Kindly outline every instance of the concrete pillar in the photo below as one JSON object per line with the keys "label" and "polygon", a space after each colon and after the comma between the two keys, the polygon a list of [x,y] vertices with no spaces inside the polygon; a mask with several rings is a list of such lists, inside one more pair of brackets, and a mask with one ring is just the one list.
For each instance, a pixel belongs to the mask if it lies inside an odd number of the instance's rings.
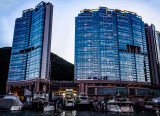
{"label": "concrete pillar", "polygon": [[6,94],[10,92],[10,88],[7,84],[6,89]]}
{"label": "concrete pillar", "polygon": [[29,90],[33,89],[32,88],[32,85],[30,83],[29,85]]}
{"label": "concrete pillar", "polygon": [[85,89],[85,94],[88,95],[88,86],[86,84]]}
{"label": "concrete pillar", "polygon": [[137,93],[138,88],[135,88],[135,94],[138,95],[138,91]]}
{"label": "concrete pillar", "polygon": [[43,91],[46,92],[47,90],[47,85],[43,84]]}
{"label": "concrete pillar", "polygon": [[79,90],[80,88],[80,93],[84,93],[85,92],[84,89],[84,83],[82,82],[78,84],[80,84],[79,88],[80,86]]}
{"label": "concrete pillar", "polygon": [[127,89],[128,95],[130,95],[130,88],[128,86]]}
{"label": "concrete pillar", "polygon": [[35,83],[36,91],[34,92],[39,93],[40,89],[40,87],[39,83]]}
{"label": "concrete pillar", "polygon": [[95,88],[95,95],[97,95],[97,88]]}

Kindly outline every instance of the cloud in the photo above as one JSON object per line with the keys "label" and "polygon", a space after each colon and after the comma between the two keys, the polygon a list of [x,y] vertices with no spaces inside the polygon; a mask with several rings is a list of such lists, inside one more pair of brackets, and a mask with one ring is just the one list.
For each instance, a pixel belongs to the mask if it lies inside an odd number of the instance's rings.
{"label": "cloud", "polygon": [[1,40],[0,43],[0,47],[9,46],[11,46],[13,38],[13,30],[15,29],[12,28],[14,24],[10,23],[9,19],[10,20],[11,19],[1,18],[0,19],[0,27],[3,27],[1,28],[0,29]]}
{"label": "cloud", "polygon": [[20,2],[17,0],[0,0],[1,4],[0,2],[0,12],[8,10],[12,8],[18,4]]}

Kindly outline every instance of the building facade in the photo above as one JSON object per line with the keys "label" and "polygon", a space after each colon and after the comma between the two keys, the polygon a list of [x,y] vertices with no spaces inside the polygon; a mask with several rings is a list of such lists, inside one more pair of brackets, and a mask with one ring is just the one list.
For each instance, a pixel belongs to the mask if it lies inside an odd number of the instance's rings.
{"label": "building facade", "polygon": [[[136,13],[128,11],[123,11],[116,9],[109,9],[105,7],[101,7],[98,9],[85,9],[81,11],[76,18],[75,25],[75,72],[74,76],[75,78],[75,82],[79,83],[79,92],[88,94],[89,91],[93,91],[93,95],[97,95],[102,96],[107,94],[102,91],[108,91],[113,92],[112,88],[119,87],[123,87],[127,93],[133,92],[135,96],[136,94],[137,88],[143,85],[145,86],[143,87],[150,86],[151,83],[149,66],[147,46],[145,34],[145,30],[144,23],[141,17],[136,14]],[[102,93],[96,94],[101,91]],[[111,91],[107,89],[111,88]]]}
{"label": "building facade", "polygon": [[75,35],[75,79],[93,79],[110,80],[123,81],[146,82],[150,82],[150,76],[148,60],[147,48],[145,36],[145,32],[144,23],[141,17],[132,12],[126,11],[114,10],[103,7],[100,7],[100,9],[94,10],[95,9],[89,10],[87,9],[80,12],[77,18],[76,16]]}
{"label": "building facade", "polygon": [[36,9],[28,9],[23,11],[22,13],[22,17],[16,19],[13,40],[11,55],[10,62],[8,77],[7,86],[7,90],[5,91],[9,92],[11,88],[15,88],[17,86],[25,86],[22,88],[26,88],[27,85],[30,90],[33,86],[36,92],[37,92],[41,90],[41,83],[48,83],[49,76],[50,56],[51,41],[52,23],[53,5],[50,3],[41,2],[34,8]]}
{"label": "building facade", "polygon": [[155,27],[152,23],[150,27],[147,23],[145,26],[146,37],[148,49],[149,61],[150,68],[151,80],[152,85],[155,86],[159,87],[160,83],[160,42],[159,44],[160,40],[160,35],[159,37],[160,33],[157,31],[156,31]]}
{"label": "building facade", "polygon": [[77,95],[78,91],[78,87],[76,83],[73,82],[75,81],[57,81],[53,80],[51,81],[50,82],[50,89],[54,95],[55,98],[60,98],[64,97],[64,94],[72,95],[75,94]]}

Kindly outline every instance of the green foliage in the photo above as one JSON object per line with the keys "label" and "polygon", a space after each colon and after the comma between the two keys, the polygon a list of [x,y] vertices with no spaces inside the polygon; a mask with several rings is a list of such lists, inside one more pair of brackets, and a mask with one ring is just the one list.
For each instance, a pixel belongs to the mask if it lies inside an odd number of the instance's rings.
{"label": "green foliage", "polygon": [[68,62],[62,58],[52,53],[51,54],[51,58],[50,56],[51,60],[51,80],[62,80],[73,81],[74,79],[74,65]]}
{"label": "green foliage", "polygon": [[5,94],[6,84],[7,79],[8,75],[9,63],[10,61],[11,47],[6,47],[4,48],[0,48],[0,94]]}

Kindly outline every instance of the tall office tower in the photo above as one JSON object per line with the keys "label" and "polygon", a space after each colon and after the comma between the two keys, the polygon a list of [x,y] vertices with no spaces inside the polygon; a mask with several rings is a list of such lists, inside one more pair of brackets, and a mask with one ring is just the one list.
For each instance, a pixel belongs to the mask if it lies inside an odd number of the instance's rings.
{"label": "tall office tower", "polygon": [[41,2],[34,8],[36,9],[28,9],[23,11],[22,13],[22,17],[16,19],[15,24],[14,34],[12,48],[10,62],[8,77],[7,86],[7,90],[5,91],[10,91],[11,87],[16,87],[19,85],[23,85],[25,89],[25,87],[30,86],[27,88],[35,87],[37,92],[38,91],[40,90],[41,83],[46,83],[49,77],[50,56],[51,41],[52,23],[53,5],[50,3]]}
{"label": "tall office tower", "polygon": [[147,23],[145,26],[145,28],[146,36],[148,49],[149,63],[150,67],[151,81],[153,86],[159,86],[160,84],[160,34],[159,32],[155,30],[155,27],[152,23],[150,27]]}
{"label": "tall office tower", "polygon": [[145,31],[144,22],[141,20],[143,19],[134,12],[109,9],[105,7],[101,7],[98,9],[86,9],[81,11],[76,18],[75,25],[75,80],[97,80],[95,79],[102,80],[122,81],[137,82],[150,82],[150,75],[148,59],[148,55],[145,35]]}

